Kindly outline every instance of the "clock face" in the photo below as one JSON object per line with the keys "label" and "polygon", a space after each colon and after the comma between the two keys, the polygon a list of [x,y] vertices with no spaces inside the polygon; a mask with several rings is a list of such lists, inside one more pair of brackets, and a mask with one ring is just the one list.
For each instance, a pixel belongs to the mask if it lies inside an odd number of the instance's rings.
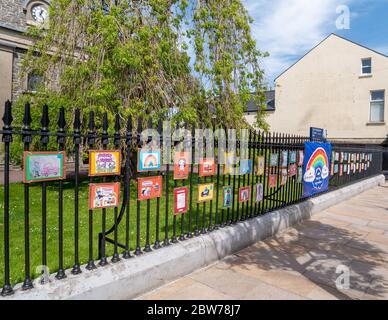
{"label": "clock face", "polygon": [[40,23],[44,22],[47,18],[48,16],[48,12],[46,8],[42,5],[37,5],[33,7],[31,11],[31,14],[33,18],[36,22]]}

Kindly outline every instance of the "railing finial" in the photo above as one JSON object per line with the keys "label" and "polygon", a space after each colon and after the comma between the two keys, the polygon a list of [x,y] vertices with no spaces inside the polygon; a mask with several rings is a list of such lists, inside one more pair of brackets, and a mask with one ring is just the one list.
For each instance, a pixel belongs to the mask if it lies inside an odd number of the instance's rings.
{"label": "railing finial", "polygon": [[57,141],[60,145],[65,143],[66,137],[63,133],[65,132],[66,121],[65,116],[65,110],[63,106],[61,107],[60,108],[58,122],[57,121],[58,128],[58,132]]}
{"label": "railing finial", "polygon": [[103,141],[101,141],[103,145],[108,145],[109,141],[108,130],[109,124],[108,120],[108,116],[107,112],[104,112],[103,116],[102,127],[102,137],[101,135],[102,140]]}
{"label": "railing finial", "polygon": [[5,130],[9,130],[12,129],[11,125],[13,120],[12,111],[12,104],[10,100],[7,100],[5,104],[4,114],[2,119],[4,124],[4,128]]}
{"label": "railing finial", "polygon": [[81,123],[80,114],[80,110],[78,107],[76,110],[75,108],[75,113],[73,125],[74,133],[74,140],[73,138],[74,144],[80,144],[81,142],[81,135],[80,137],[81,129],[80,131]]}
{"label": "railing finial", "polygon": [[57,124],[60,132],[66,131],[65,130],[66,123],[65,114],[65,110],[63,106],[61,106],[59,112],[59,116]]}
{"label": "railing finial", "polygon": [[24,125],[23,128],[25,130],[30,130],[31,128],[31,121],[32,123],[31,112],[30,103],[27,102],[25,105],[24,111],[23,124]]}
{"label": "railing finial", "polygon": [[88,126],[89,132],[94,133],[95,127],[95,122],[94,111],[90,111],[89,116],[89,122]]}
{"label": "railing finial", "polygon": [[76,109],[75,110],[75,114],[73,126],[75,132],[80,132],[81,123],[80,114],[80,109],[78,108]]}
{"label": "railing finial", "polygon": [[46,104],[44,104],[42,108],[42,112],[41,121],[42,131],[47,131],[49,126],[50,120],[49,121],[49,116],[48,105]]}
{"label": "railing finial", "polygon": [[114,144],[115,146],[119,146],[120,144],[120,133],[121,127],[120,122],[120,118],[119,114],[116,114],[115,117],[115,122],[114,129],[115,127],[114,140]]}
{"label": "railing finial", "polygon": [[104,112],[103,117],[102,127],[103,133],[107,133],[109,125],[108,120],[108,116],[107,112]]}

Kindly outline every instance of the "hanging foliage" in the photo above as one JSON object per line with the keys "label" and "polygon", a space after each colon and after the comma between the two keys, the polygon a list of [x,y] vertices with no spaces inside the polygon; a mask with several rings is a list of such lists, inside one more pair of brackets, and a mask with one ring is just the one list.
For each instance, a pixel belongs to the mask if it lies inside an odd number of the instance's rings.
{"label": "hanging foliage", "polygon": [[[22,105],[27,99],[39,105],[49,103],[50,111],[54,116],[62,105],[68,110],[81,109],[85,120],[89,111],[94,110],[98,116],[107,110],[111,118],[118,112],[124,119],[130,114],[135,119],[139,116],[156,120],[165,119],[173,114],[173,120],[209,124],[214,121],[230,127],[245,126],[243,111],[253,91],[258,106],[263,103],[262,72],[259,66],[259,60],[263,55],[257,48],[251,34],[249,15],[240,0],[200,0],[196,1],[178,0],[118,0],[114,1],[88,0],[51,0],[48,25],[31,27],[29,32],[34,44],[25,57],[23,64],[24,76],[31,72],[41,75],[44,80],[36,95],[20,97],[17,104]],[[257,122],[265,128],[261,107]],[[35,109],[34,121],[38,122],[39,109]]]}
{"label": "hanging foliage", "polygon": [[255,41],[252,37],[250,26],[252,21],[240,0],[198,0],[192,10],[192,29],[188,30],[187,34],[194,47],[195,57],[194,69],[199,78],[202,86],[206,88],[206,95],[215,107],[217,115],[224,123],[237,127],[244,126],[243,113],[249,100],[254,99],[259,108],[257,116],[257,125],[265,130],[267,126],[264,116],[263,74],[259,62],[261,57],[266,57],[268,53],[263,53],[257,49]]}

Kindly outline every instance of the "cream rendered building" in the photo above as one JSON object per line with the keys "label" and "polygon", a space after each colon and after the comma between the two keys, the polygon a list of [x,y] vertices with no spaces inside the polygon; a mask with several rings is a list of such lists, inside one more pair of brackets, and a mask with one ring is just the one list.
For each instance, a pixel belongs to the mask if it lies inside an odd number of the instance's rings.
{"label": "cream rendered building", "polygon": [[[288,69],[281,74],[275,81],[275,111],[269,111],[267,120],[273,132],[281,132],[304,135],[309,135],[309,127],[317,127],[327,129],[327,137],[332,140],[373,143],[381,143],[386,140],[388,132],[388,113],[385,109],[386,92],[388,88],[388,57],[382,54],[340,37],[332,34],[324,40]],[[251,124],[254,120],[254,116],[247,114],[247,119]]]}

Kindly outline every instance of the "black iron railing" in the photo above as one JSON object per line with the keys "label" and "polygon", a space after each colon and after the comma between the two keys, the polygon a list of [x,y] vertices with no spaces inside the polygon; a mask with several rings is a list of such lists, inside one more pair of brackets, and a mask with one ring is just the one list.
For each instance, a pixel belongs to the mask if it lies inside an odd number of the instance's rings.
{"label": "black iron railing", "polygon": [[[198,172],[198,163],[191,162],[187,179],[174,181],[172,172],[174,165],[166,162],[158,171],[150,173],[138,173],[136,169],[137,151],[142,144],[143,121],[139,118],[135,131],[131,117],[127,118],[124,128],[119,115],[115,117],[113,134],[110,133],[107,113],[103,114],[101,129],[96,129],[95,114],[90,112],[86,132],[83,132],[80,111],[76,109],[71,126],[66,124],[64,108],[60,109],[56,132],[49,131],[50,119],[47,105],[42,107],[41,128],[31,128],[30,105],[25,106],[22,128],[13,128],[12,105],[7,101],[3,118],[2,140],[4,181],[1,200],[3,225],[0,229],[2,234],[0,267],[2,296],[13,294],[13,284],[23,281],[22,289],[27,290],[33,287],[32,278],[39,276],[38,270],[56,271],[56,279],[60,280],[66,277],[65,270],[72,267],[71,274],[85,272],[80,265],[85,264],[88,271],[125,259],[188,239],[305,200],[300,173],[300,163],[291,159],[291,155],[303,150],[305,141],[311,141],[308,137],[250,130],[247,142],[247,158],[253,160],[251,173],[240,175],[224,174],[224,164],[216,160],[216,173],[209,177],[199,177]],[[56,140],[55,151],[65,150],[74,163],[74,173],[65,180],[40,182],[32,184],[10,183],[11,145],[16,143],[15,137],[21,138],[23,146],[21,150],[30,151],[33,141],[39,141],[39,151],[48,151],[50,141]],[[335,173],[331,177],[330,188],[335,188],[381,173],[383,148],[375,146],[333,144]],[[120,149],[123,161],[121,175],[99,178],[85,176],[81,171],[83,156],[92,149]],[[122,189],[120,206],[110,209],[89,210],[86,187],[94,182],[121,182]],[[163,175],[163,197],[141,201],[137,197],[137,178],[152,175]],[[182,185],[189,188],[187,213],[179,215],[173,215],[173,189]],[[228,148],[235,143],[237,156],[242,148],[243,140],[233,140],[214,135],[210,140],[217,154],[221,146]],[[214,199],[203,203],[197,201],[197,186],[204,183],[214,183]],[[200,140],[183,140],[184,146],[191,149],[192,160],[209,143],[209,135]],[[224,207],[222,195],[226,186],[230,186],[232,193],[230,206]],[[239,191],[241,187],[250,187],[249,198],[239,202]],[[263,199],[258,199],[254,191],[260,183],[263,189]],[[287,151],[286,167],[281,168],[281,153]],[[178,142],[168,139],[163,148],[175,147]],[[270,163],[272,154],[278,154],[277,166]],[[162,122],[154,128],[162,134]],[[147,127],[152,129],[153,123],[149,121]],[[147,135],[145,143],[151,141],[151,137]],[[258,169],[259,156],[263,162]],[[195,128],[189,128],[194,136]],[[286,180],[281,178],[287,172]],[[257,174],[261,169],[264,174]]]}

